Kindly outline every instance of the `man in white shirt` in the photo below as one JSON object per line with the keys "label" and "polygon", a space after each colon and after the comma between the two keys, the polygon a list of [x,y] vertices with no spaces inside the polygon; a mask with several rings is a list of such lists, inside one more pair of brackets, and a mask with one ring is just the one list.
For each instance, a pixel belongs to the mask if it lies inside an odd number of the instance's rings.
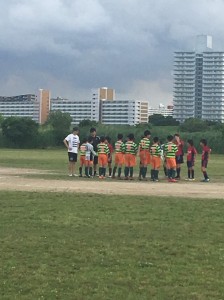
{"label": "man in white shirt", "polygon": [[74,131],[70,134],[63,140],[64,144],[68,150],[68,154],[69,162],[68,166],[69,176],[78,176],[74,173],[75,169],[75,163],[77,162],[77,158],[79,146],[80,142],[78,134],[79,134],[79,129],[78,127],[74,127],[73,130]]}

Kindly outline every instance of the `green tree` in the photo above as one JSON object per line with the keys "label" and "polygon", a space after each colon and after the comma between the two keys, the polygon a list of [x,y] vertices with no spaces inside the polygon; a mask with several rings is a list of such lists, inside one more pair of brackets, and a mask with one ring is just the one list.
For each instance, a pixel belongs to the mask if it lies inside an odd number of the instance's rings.
{"label": "green tree", "polygon": [[88,120],[90,119],[85,119],[81,121],[80,122],[78,126],[81,127],[91,127],[89,128],[93,127],[97,127],[98,123],[99,122]]}
{"label": "green tree", "polygon": [[55,144],[57,145],[61,145],[63,140],[70,130],[72,119],[72,118],[69,113],[63,113],[62,111],[58,110],[56,111],[54,111],[50,112],[48,119],[46,123],[47,125],[51,125],[53,133],[55,140]]}
{"label": "green tree", "polygon": [[206,121],[196,118],[187,118],[180,126],[180,130],[184,132],[197,132],[206,131],[208,128],[209,127]]}
{"label": "green tree", "polygon": [[39,125],[34,121],[30,118],[26,117],[8,117],[10,118],[5,118],[1,124],[2,129],[2,133],[9,145],[11,146],[23,148],[30,147],[34,147],[36,146],[36,142],[38,135],[38,129]]}
{"label": "green tree", "polygon": [[149,117],[149,123],[150,123],[155,126],[175,126],[179,125],[179,122],[175,120],[172,116],[167,116],[165,117],[164,115],[160,114],[154,114],[150,116]]}

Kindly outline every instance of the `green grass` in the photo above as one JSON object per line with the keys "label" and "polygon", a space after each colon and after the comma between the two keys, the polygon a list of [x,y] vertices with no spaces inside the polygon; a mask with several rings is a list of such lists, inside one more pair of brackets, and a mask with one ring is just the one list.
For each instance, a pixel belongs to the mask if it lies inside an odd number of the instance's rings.
{"label": "green grass", "polygon": [[[55,174],[41,175],[41,177],[52,179],[59,179],[65,178],[63,174],[67,174],[67,166],[68,162],[66,149],[52,150],[23,150],[5,149],[1,149],[0,160],[0,166],[7,167],[30,168],[45,170],[49,170],[55,172]],[[213,181],[220,182],[224,180],[224,155],[220,155],[212,154],[209,162],[208,169],[208,173],[212,180]],[[195,173],[197,179],[202,177],[200,169],[200,164],[201,156],[199,153],[196,160]],[[182,166],[182,176],[183,178],[187,177],[187,173],[186,162]],[[138,166],[135,169],[135,174],[137,177],[138,171]],[[76,173],[78,173],[78,165],[77,163]],[[160,173],[163,177],[162,167]],[[39,177],[39,174],[34,176]]]}
{"label": "green grass", "polygon": [[207,200],[155,198],[150,197],[112,196],[46,193],[0,192],[0,215],[1,233],[0,238],[1,248],[0,300],[25,299],[88,299],[166,299],[224,299],[224,245],[223,238],[224,222],[223,218],[224,200]]}

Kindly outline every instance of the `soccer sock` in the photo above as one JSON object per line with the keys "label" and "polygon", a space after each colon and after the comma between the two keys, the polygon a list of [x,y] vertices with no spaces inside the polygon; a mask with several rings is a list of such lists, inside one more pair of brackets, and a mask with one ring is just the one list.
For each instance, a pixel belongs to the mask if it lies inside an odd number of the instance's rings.
{"label": "soccer sock", "polygon": [[147,171],[147,167],[143,167],[143,171],[142,169],[143,173],[141,174],[143,174],[143,178],[146,178]]}
{"label": "soccer sock", "polygon": [[[102,169],[103,168],[99,167],[99,176],[102,176]],[[94,170],[94,174],[95,176],[95,172]]]}
{"label": "soccer sock", "polygon": [[176,172],[177,170],[177,177],[180,177],[180,170],[182,169],[178,168],[177,168]]}
{"label": "soccer sock", "polygon": [[82,167],[79,167],[79,174],[82,175]]}
{"label": "soccer sock", "polygon": [[104,178],[106,175],[106,168],[101,168],[104,170],[102,171],[103,173]]}
{"label": "soccer sock", "polygon": [[208,179],[208,176],[206,171],[203,171],[204,178],[207,179]]}
{"label": "soccer sock", "polygon": [[[94,176],[96,176],[96,171],[94,171]],[[100,169],[100,168],[99,167],[99,169]],[[99,173],[99,175],[100,175],[100,174]]]}
{"label": "soccer sock", "polygon": [[172,169],[169,169],[167,170],[168,178],[170,178],[171,180],[172,176]]}
{"label": "soccer sock", "polygon": [[113,175],[112,176],[114,177],[116,173],[117,168],[116,165],[113,169]]}
{"label": "soccer sock", "polygon": [[118,169],[118,177],[121,177],[121,170],[122,170],[120,166]]}
{"label": "soccer sock", "polygon": [[164,167],[164,172],[165,176],[168,176],[167,169],[168,168]]}
{"label": "soccer sock", "polygon": [[133,177],[133,167],[130,167],[130,177]]}
{"label": "soccer sock", "polygon": [[154,171],[155,170],[151,169],[151,179],[154,179]]}
{"label": "soccer sock", "polygon": [[91,167],[89,167],[89,175],[92,176],[92,172],[93,168]]}
{"label": "soccer sock", "polygon": [[171,169],[171,175],[172,173],[171,177],[174,178],[175,178],[176,172],[176,170],[175,169]]}
{"label": "soccer sock", "polygon": [[158,176],[159,172],[158,170],[154,170],[155,178],[157,180],[158,180]]}
{"label": "soccer sock", "polygon": [[194,178],[194,170],[191,170],[192,178],[193,180]]}
{"label": "soccer sock", "polygon": [[139,172],[139,177],[140,179],[142,175],[143,177],[143,167],[140,167]]}
{"label": "soccer sock", "polygon": [[112,174],[112,168],[109,168],[109,176],[113,175]]}
{"label": "soccer sock", "polygon": [[128,178],[129,172],[129,168],[127,167],[125,167],[124,173],[126,178],[127,176]]}
{"label": "soccer sock", "polygon": [[88,167],[85,167],[85,175],[88,176],[89,175],[88,172]]}
{"label": "soccer sock", "polygon": [[190,178],[191,171],[189,169],[188,172],[188,178]]}

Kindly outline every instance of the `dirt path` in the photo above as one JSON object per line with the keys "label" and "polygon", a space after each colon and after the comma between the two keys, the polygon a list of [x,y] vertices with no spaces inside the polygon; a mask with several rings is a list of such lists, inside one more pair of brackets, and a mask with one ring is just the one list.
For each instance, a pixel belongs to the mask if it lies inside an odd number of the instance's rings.
{"label": "dirt path", "polygon": [[187,182],[169,183],[165,181],[162,181],[158,183],[132,181],[134,182],[118,181],[114,181],[110,179],[103,181],[91,181],[91,179],[85,179],[81,180],[74,177],[68,180],[58,180],[29,178],[27,175],[38,174],[50,174],[51,171],[46,171],[30,169],[8,168],[0,168],[0,190],[23,191],[38,191],[61,192],[84,193],[110,194],[129,195],[145,195],[149,196],[151,195],[170,196],[200,198],[224,199],[224,187],[223,183],[215,183]]}

